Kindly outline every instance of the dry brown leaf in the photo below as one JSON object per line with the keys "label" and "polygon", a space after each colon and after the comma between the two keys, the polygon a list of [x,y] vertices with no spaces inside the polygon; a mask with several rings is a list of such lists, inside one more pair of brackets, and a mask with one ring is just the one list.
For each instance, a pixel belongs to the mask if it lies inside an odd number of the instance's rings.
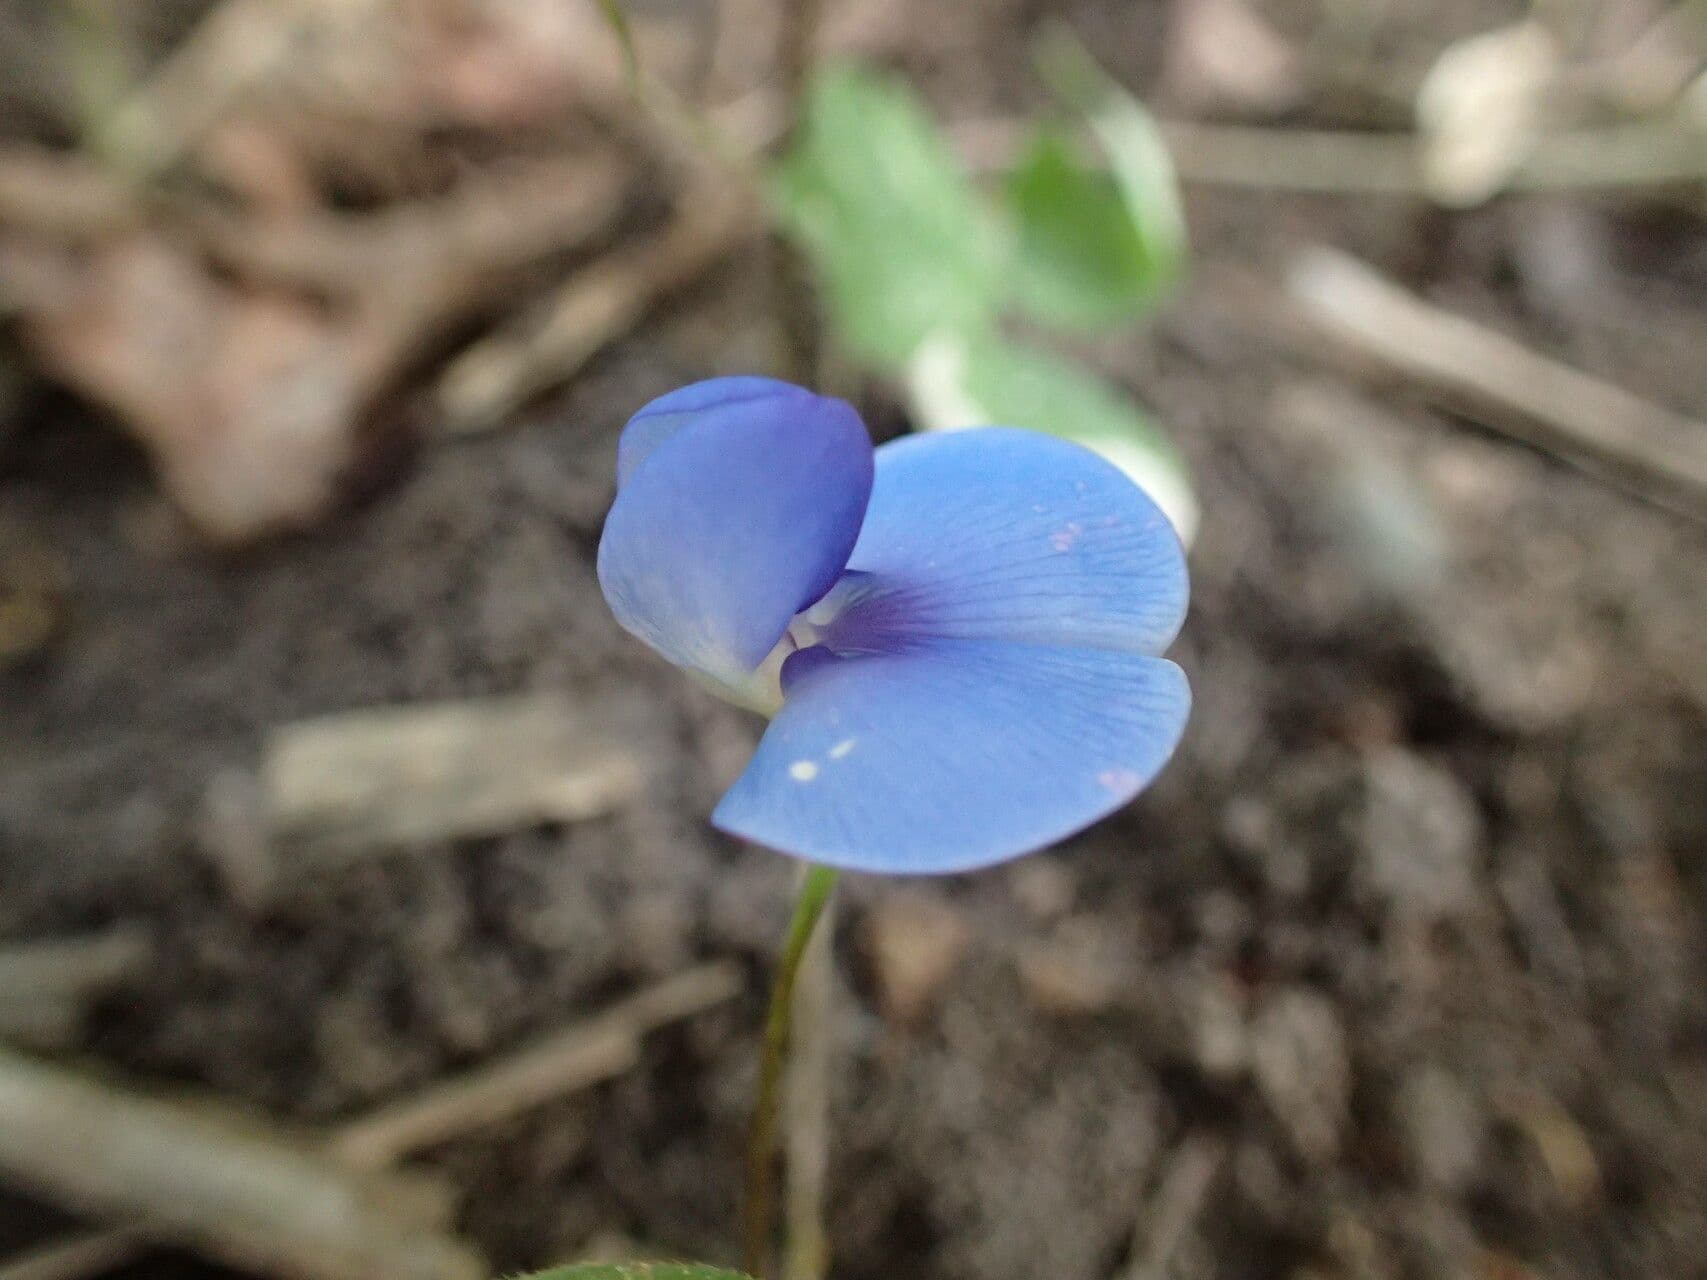
{"label": "dry brown leaf", "polygon": [[306,214],[320,207],[320,197],[313,178],[300,153],[280,131],[248,118],[238,118],[220,126],[210,134],[201,152],[203,165],[208,174],[232,190],[258,217],[273,218]]}
{"label": "dry brown leaf", "polygon": [[81,263],[72,286],[24,319],[24,332],[53,372],[79,391],[113,410],[150,452],[166,488],[198,528],[218,542],[237,542],[311,521],[326,509],[353,454],[353,424],[363,386],[349,333],[329,315],[282,292],[242,290],[214,278],[191,256],[156,237],[138,233],[95,250]]}

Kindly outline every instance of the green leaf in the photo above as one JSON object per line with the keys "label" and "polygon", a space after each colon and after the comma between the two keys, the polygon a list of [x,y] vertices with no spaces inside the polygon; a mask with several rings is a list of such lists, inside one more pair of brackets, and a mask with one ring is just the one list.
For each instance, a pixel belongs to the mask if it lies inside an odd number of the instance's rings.
{"label": "green leaf", "polygon": [[1093,328],[1142,314],[1180,277],[1186,263],[1188,245],[1176,172],[1160,132],[1144,108],[1096,64],[1082,45],[1062,29],[1041,41],[1038,56],[1041,69],[1066,103],[1082,116],[1106,161],[1106,169],[1088,166],[1068,139],[1053,129],[1040,132],[1009,178],[1005,191],[1017,232],[1018,256],[1012,279],[1016,301],[1039,319],[1059,326]]}
{"label": "green leaf", "polygon": [[1017,230],[1017,258],[1011,284],[1017,300],[1037,318],[1064,327],[1098,327],[1139,315],[1161,289],[1166,274],[1152,260],[1123,192],[1110,175],[1084,167],[1070,143],[1056,131],[1041,130],[1007,181],[1007,197]]}
{"label": "green leaf", "polygon": [[751,1280],[745,1274],[695,1263],[588,1263],[553,1269],[520,1280]]}
{"label": "green leaf", "polygon": [[921,426],[932,431],[990,424],[1024,427],[1063,437],[1090,448],[1121,469],[1160,506],[1187,545],[1195,534],[1199,511],[1183,459],[1148,415],[1119,389],[1067,359],[987,332],[969,338],[944,332],[925,344],[907,372],[910,405]]}
{"label": "green leaf", "polygon": [[616,39],[622,54],[625,70],[631,89],[638,91],[641,81],[640,63],[637,43],[622,0],[594,0]]}
{"label": "green leaf", "polygon": [[812,86],[800,136],[774,172],[773,192],[784,227],[804,248],[822,280],[833,325],[852,354],[888,368],[901,368],[929,333],[968,330],[989,323],[998,305],[1006,266],[1001,230],[972,187],[954,154],[911,90],[895,79],[845,67],[824,72]]}

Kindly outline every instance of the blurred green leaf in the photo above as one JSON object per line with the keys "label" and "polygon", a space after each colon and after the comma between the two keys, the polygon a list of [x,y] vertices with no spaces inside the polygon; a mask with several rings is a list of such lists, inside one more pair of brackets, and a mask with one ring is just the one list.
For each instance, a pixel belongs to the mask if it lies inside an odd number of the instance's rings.
{"label": "blurred green leaf", "polygon": [[627,76],[632,89],[638,90],[641,84],[640,64],[637,44],[623,4],[623,0],[594,0],[616,39],[621,51]]}
{"label": "blurred green leaf", "polygon": [[1056,131],[1042,129],[1008,179],[1007,196],[1017,229],[1016,269],[1010,283],[1018,301],[1037,318],[1065,327],[1096,327],[1136,316],[1152,301],[1165,276],[1153,261],[1121,188],[1108,173],[1090,170],[1081,162],[1070,143]]}
{"label": "blurred green leaf", "polygon": [[820,75],[812,89],[799,138],[775,171],[773,187],[782,222],[811,257],[824,286],[833,323],[852,353],[889,368],[900,368],[928,336],[939,331],[962,332],[988,324],[998,304],[1006,265],[999,227],[970,184],[952,150],[910,90],[901,81],[843,67]]}
{"label": "blurred green leaf", "polygon": [[1092,449],[1126,473],[1162,508],[1186,544],[1195,534],[1199,512],[1183,458],[1143,410],[1116,387],[1069,360],[988,332],[969,338],[940,334],[922,349],[908,371],[909,399],[921,426],[938,430],[988,424],[1024,427],[1063,437]]}
{"label": "blurred green leaf", "polygon": [[672,1263],[589,1263],[554,1269],[518,1279],[523,1280],[749,1280],[740,1273],[698,1264]]}
{"label": "blurred green leaf", "polygon": [[1007,185],[1008,206],[1017,228],[1018,258],[1012,280],[1016,300],[1040,320],[1067,327],[1096,327],[1141,314],[1180,277],[1186,263],[1188,245],[1176,173],[1166,146],[1152,119],[1138,102],[1098,66],[1081,44],[1063,28],[1052,31],[1038,45],[1039,68],[1064,101],[1083,118],[1106,160],[1106,170],[1087,165],[1068,139],[1053,129],[1040,132],[1011,175]]}

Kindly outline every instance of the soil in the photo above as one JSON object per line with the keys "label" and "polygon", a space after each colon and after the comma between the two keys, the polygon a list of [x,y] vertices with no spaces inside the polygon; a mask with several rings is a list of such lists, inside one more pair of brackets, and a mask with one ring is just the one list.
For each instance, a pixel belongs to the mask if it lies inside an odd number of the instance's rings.
{"label": "soil", "polygon": [[[1163,780],[1127,811],[1055,850],[993,872],[927,883],[849,882],[838,930],[831,1221],[838,1280],[1102,1280],[1143,1259],[1185,1152],[1206,1155],[1208,1175],[1168,1274],[1208,1279],[1707,1276],[1707,531],[1388,389],[1365,389],[1259,330],[1234,282],[1322,239],[1360,253],[1430,297],[1678,410],[1707,416],[1707,243],[1697,217],[1634,201],[1519,198],[1451,218],[1408,203],[1192,191],[1197,276],[1151,329],[1090,353],[1150,404],[1191,458],[1206,519],[1193,555],[1193,615],[1177,651],[1198,696],[1192,731]],[[150,930],[158,962],[92,1019],[84,1049],[143,1082],[204,1087],[300,1121],[329,1121],[478,1061],[699,956],[740,956],[755,975],[745,999],[650,1040],[641,1070],[431,1156],[467,1193],[461,1224],[502,1269],[541,1265],[617,1240],[725,1261],[735,1252],[734,1185],[764,972],[786,912],[790,864],[716,836],[704,819],[756,739],[757,723],[701,693],[618,631],[597,592],[592,562],[621,422],[645,399],[687,379],[762,362],[759,273],[737,262],[605,358],[566,395],[493,436],[423,453],[365,502],[310,535],[227,560],[194,550],[161,514],[141,460],[76,405],[36,392],[0,444],[5,545],[45,549],[62,568],[69,618],[48,649],[0,675],[0,939],[48,937],[119,919]],[[443,846],[300,877],[262,908],[228,886],[206,799],[217,780],[250,771],[269,726],[342,708],[536,689],[643,695],[653,717],[655,783],[641,802],[608,819]],[[924,994],[923,1016],[897,1017],[881,922],[926,900],[965,933],[959,961]],[[1145,88],[1155,23],[1115,5],[1085,5]],[[0,1204],[0,1248],[49,1234],[61,1219],[18,1200]],[[1018,5],[980,4],[990,66],[1013,65]],[[927,51],[915,68],[943,99],[1000,99],[987,80],[962,86]],[[869,388],[861,402],[880,434],[899,429],[895,405]],[[152,1258],[124,1275],[206,1274],[185,1260]],[[1447,24],[1411,35],[1418,58],[1450,36]],[[1488,24],[1498,6],[1452,5]]]}

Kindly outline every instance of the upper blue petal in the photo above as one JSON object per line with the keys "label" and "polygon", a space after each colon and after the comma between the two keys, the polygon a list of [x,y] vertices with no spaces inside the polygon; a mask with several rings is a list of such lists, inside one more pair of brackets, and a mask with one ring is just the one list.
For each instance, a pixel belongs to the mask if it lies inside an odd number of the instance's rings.
{"label": "upper blue petal", "polygon": [[746,771],[719,804],[712,821],[732,834],[818,862],[867,872],[939,874],[987,866],[1055,842],[1125,804],[1160,771],[1182,734],[1191,701],[1186,678],[1172,662],[1135,653],[1034,643],[955,639],[909,643],[887,652],[838,657],[820,645],[795,654],[784,668],[786,700]]}
{"label": "upper blue petal", "polygon": [[706,412],[774,401],[786,401],[792,396],[812,394],[792,384],[763,376],[742,375],[713,378],[689,384],[650,401],[627,422],[619,440],[617,466],[619,488],[649,455],[680,430],[703,417]]}
{"label": "upper blue petal", "polygon": [[848,567],[862,576],[824,638],[836,649],[880,649],[906,637],[985,639],[1091,647],[1159,656],[1175,638],[1186,614],[1188,581],[1184,552],[1170,523],[1151,499],[1119,470],[1082,446],[1038,433],[1004,427],[909,436],[878,449],[875,480],[866,518]]}
{"label": "upper blue petal", "polygon": [[857,539],[872,485],[873,451],[864,425],[850,405],[788,384],[760,378],[727,378],[698,383],[652,402],[631,420],[619,445],[619,490],[600,543],[598,565],[601,585],[618,621],[669,659],[723,680],[754,671],[784,634],[793,615],[822,596],[837,580]]}

